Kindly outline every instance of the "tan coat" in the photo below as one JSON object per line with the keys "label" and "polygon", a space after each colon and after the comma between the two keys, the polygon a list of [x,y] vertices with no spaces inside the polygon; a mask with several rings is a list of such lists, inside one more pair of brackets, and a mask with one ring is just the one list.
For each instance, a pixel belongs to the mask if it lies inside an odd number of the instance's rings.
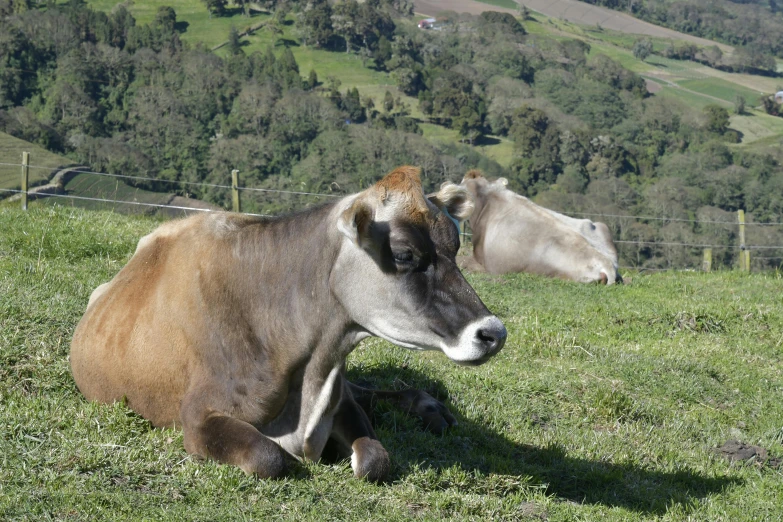
{"label": "tan coat", "polygon": [[507,332],[498,319],[491,315],[455,266],[458,233],[447,213],[462,219],[473,209],[463,188],[449,184],[427,200],[422,193],[417,168],[399,168],[368,190],[325,206],[281,218],[261,218],[216,212],[167,223],[140,240],[134,256],[114,278],[94,291],[72,340],[70,360],[75,381],[86,398],[103,402],[126,400],[128,406],[158,426],[182,426],[187,452],[238,465],[247,472],[265,476],[279,475],[284,469],[283,451],[296,457],[317,460],[330,439],[352,460],[355,475],[381,481],[388,471],[388,457],[343,375],[344,359],[361,339],[374,334],[411,349],[438,349],[460,364],[481,364],[502,347]]}
{"label": "tan coat", "polygon": [[618,270],[618,256],[608,228],[605,224],[584,219],[575,219],[542,207],[508,189],[505,178],[490,182],[477,171],[470,171],[461,182],[474,199],[475,209],[469,221],[472,233],[473,255],[462,263],[465,268],[497,274],[516,272],[527,272],[582,282],[599,282],[610,284],[621,280]]}

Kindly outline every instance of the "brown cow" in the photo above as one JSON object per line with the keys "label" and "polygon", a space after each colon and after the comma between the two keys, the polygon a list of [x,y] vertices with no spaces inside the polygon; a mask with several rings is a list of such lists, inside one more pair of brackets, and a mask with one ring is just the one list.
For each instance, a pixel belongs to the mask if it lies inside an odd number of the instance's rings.
{"label": "brown cow", "polygon": [[473,256],[460,264],[468,270],[484,270],[493,274],[516,272],[528,272],[582,282],[598,282],[609,284],[623,281],[618,271],[618,256],[608,228],[605,224],[584,219],[575,219],[537,205],[507,188],[507,182],[503,177],[491,183],[478,171],[467,172],[462,183],[474,199],[475,209],[469,221],[472,232]]}
{"label": "brown cow", "polygon": [[[503,324],[490,313],[456,267],[455,257],[459,244],[458,232],[449,216],[463,220],[473,208],[464,189],[449,183],[428,199],[423,195],[417,168],[400,167],[367,190],[321,207],[280,218],[262,218],[216,212],[167,223],[140,240],[134,256],[113,280],[95,289],[72,340],[70,361],[76,384],[88,399],[104,402],[126,400],[128,406],[158,426],[181,426],[187,452],[233,464],[261,477],[279,476],[285,469],[284,451],[298,458],[318,460],[328,442],[351,461],[355,476],[382,481],[389,469],[389,458],[357,401],[366,399],[364,390],[348,383],[344,377],[345,359],[361,339],[375,335],[407,348],[442,351],[457,364],[480,365],[501,349],[507,336]],[[454,420],[445,410],[433,413],[433,398],[387,391],[391,399],[448,423]]]}

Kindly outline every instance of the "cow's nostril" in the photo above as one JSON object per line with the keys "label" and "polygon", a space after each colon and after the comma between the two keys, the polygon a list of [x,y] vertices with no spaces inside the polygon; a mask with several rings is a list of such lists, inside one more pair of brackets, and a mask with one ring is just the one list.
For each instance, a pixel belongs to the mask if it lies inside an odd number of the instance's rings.
{"label": "cow's nostril", "polygon": [[500,350],[503,346],[507,336],[507,332],[505,327],[499,320],[495,319],[492,323],[477,330],[476,336],[486,350],[488,355],[493,354]]}

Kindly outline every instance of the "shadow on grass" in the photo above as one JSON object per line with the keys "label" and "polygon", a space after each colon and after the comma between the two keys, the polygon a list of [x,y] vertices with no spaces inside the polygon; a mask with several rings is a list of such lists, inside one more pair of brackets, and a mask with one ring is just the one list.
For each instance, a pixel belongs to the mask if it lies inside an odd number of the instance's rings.
{"label": "shadow on grass", "polygon": [[[440,436],[423,431],[418,419],[404,418],[381,405],[373,412],[372,421],[382,442],[389,452],[397,478],[409,474],[416,468],[429,466],[438,471],[457,466],[469,473],[474,471],[504,475],[530,477],[520,488],[543,488],[547,495],[582,504],[599,504],[610,507],[620,507],[649,515],[663,515],[673,504],[680,504],[687,510],[693,500],[718,492],[742,481],[734,478],[708,476],[683,466],[677,471],[660,471],[631,463],[613,463],[607,459],[587,459],[571,456],[566,449],[558,445],[540,447],[511,441],[502,434],[461,417],[460,412],[452,407],[451,412],[458,418],[459,424]],[[443,386],[420,372],[396,367],[386,367],[363,371],[349,370],[348,377],[352,382],[379,389],[399,388],[404,385],[426,391],[441,401],[445,401],[449,394]],[[422,488],[442,489],[450,484],[435,483]]]}
{"label": "shadow on grass", "polygon": [[495,137],[485,135],[481,135],[475,140],[474,144],[478,146],[489,146],[501,144],[501,140]]}
{"label": "shadow on grass", "polygon": [[300,44],[296,41],[291,39],[285,38],[279,38],[274,44],[275,47],[300,47]]}

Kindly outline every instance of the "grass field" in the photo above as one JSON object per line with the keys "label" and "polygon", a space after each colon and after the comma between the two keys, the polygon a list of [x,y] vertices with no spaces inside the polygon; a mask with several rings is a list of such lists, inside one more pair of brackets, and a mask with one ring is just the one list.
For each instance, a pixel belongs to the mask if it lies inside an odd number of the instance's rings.
{"label": "grass field", "polygon": [[477,0],[475,1],[493,6],[505,8],[510,9],[519,9],[519,4],[514,0]]}
{"label": "grass field", "polygon": [[180,432],[155,429],[122,406],[86,403],[73,384],[68,365],[69,341],[93,288],[113,277],[131,255],[138,239],[158,224],[154,219],[67,208],[36,208],[27,213],[0,207],[0,352],[0,519],[7,520],[483,520],[665,520],[742,521],[779,520],[783,496],[783,470],[758,462],[729,462],[715,449],[732,439],[766,448],[772,458],[783,457],[783,283],[781,273],[743,275],[734,272],[700,273],[624,274],[629,284],[610,287],[575,284],[529,276],[468,276],[484,301],[506,323],[510,339],[496,359],[478,368],[457,367],[437,353],[415,353],[369,339],[348,358],[348,374],[387,387],[426,387],[445,402],[460,423],[440,437],[422,430],[417,421],[381,404],[373,422],[393,461],[391,483],[376,486],[352,478],[348,462],[292,464],[290,475],[277,481],[256,480],[231,467],[193,460],[185,453]]}
{"label": "grass field", "polygon": [[[226,16],[219,17],[215,16],[210,17],[205,5],[201,0],[145,0],[130,3],[129,9],[139,25],[152,22],[159,7],[168,6],[174,9],[183,30],[181,34],[182,40],[191,44],[203,43],[208,49],[226,41],[231,27],[235,27],[241,32],[247,28],[267,18],[266,14],[254,12],[248,17],[244,16],[240,9],[230,5]],[[115,0],[87,0],[88,5],[95,9],[110,12],[119,2]]]}
{"label": "grass field", "polygon": [[683,80],[676,82],[680,85],[694,91],[725,100],[733,103],[737,96],[741,96],[745,99],[748,106],[753,107],[760,104],[760,96],[759,92],[747,88],[718,78],[706,78],[702,79]]}
{"label": "grass field", "polygon": [[[53,169],[73,164],[71,160],[48,151],[39,146],[35,145],[0,131],[0,163],[9,163],[14,165],[0,165],[0,189],[21,189],[21,166],[16,166],[22,163],[22,152],[30,152],[30,164],[40,168],[29,168],[28,183],[32,186],[43,183],[55,173]],[[0,192],[0,198],[5,197],[4,193]]]}
{"label": "grass field", "polygon": [[98,201],[58,198],[45,198],[36,200],[35,205],[50,205],[69,206],[97,210],[113,210],[124,214],[133,213],[154,213],[157,208],[133,203],[143,203],[157,205],[165,205],[171,198],[173,194],[148,191],[128,185],[120,179],[84,173],[76,176],[68,183],[66,188],[69,195],[76,195],[80,197],[127,202],[129,204],[122,204]]}

